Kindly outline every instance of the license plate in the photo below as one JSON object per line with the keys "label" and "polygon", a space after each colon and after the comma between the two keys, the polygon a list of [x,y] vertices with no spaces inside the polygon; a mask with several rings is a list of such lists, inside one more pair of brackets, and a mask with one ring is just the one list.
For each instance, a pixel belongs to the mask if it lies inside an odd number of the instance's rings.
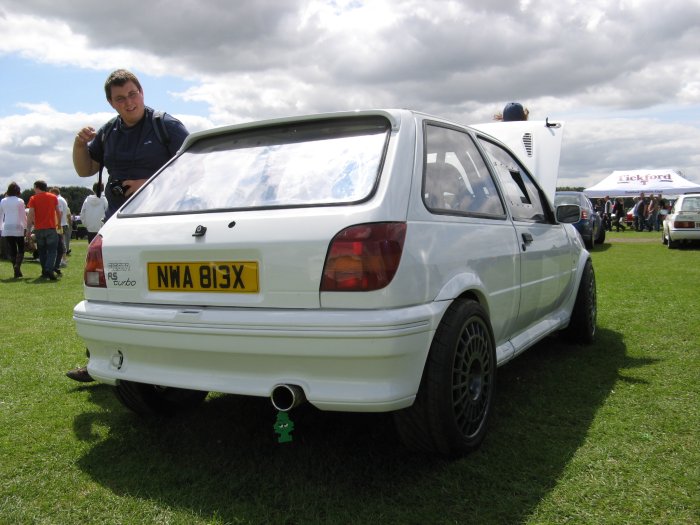
{"label": "license plate", "polygon": [[259,292],[258,275],[258,263],[254,261],[230,261],[228,262],[172,262],[164,263],[158,262],[148,263],[148,275],[149,291],[204,292],[243,293],[255,293]]}

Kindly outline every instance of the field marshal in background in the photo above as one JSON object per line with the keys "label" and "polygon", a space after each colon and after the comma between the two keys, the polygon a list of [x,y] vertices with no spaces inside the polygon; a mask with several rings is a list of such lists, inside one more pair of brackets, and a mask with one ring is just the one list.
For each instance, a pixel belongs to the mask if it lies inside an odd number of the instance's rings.
{"label": "field marshal in background", "polygon": [[106,166],[109,176],[105,189],[105,193],[109,206],[104,220],[109,218],[124,202],[134,192],[164,164],[173,157],[188,135],[188,131],[180,121],[164,112],[157,112],[144,104],[144,93],[141,85],[135,74],[123,69],[111,72],[104,85],[107,101],[119,114],[97,130],[89,126],[82,128],[75,137],[73,148],[73,161],[76,172],[82,177],[90,177]]}

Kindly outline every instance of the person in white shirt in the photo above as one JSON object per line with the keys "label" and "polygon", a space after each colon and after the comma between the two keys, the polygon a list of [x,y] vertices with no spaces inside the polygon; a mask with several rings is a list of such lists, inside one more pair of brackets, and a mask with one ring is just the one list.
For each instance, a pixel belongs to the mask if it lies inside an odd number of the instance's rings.
{"label": "person in white shirt", "polygon": [[[102,192],[103,188],[97,181],[93,186],[93,194],[87,196],[82,205],[80,213],[80,220],[87,230],[88,236],[88,242],[92,241],[103,224],[106,211],[108,207],[108,203],[106,198]],[[100,196],[96,196],[99,192]]]}
{"label": "person in white shirt", "polygon": [[12,181],[7,189],[6,196],[0,202],[0,223],[2,223],[2,237],[6,238],[10,260],[13,262],[14,278],[22,278],[21,267],[24,257],[25,244],[24,240],[27,223],[27,216],[25,202],[20,198],[21,192],[19,185]]}

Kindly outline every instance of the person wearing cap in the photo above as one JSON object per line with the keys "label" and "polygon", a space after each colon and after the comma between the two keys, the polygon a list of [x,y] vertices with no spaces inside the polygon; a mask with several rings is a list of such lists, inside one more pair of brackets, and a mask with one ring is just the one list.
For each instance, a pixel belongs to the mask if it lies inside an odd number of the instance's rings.
{"label": "person wearing cap", "polygon": [[495,114],[493,119],[505,122],[516,121],[524,121],[528,120],[529,110],[523,107],[523,105],[517,102],[509,102],[504,108],[502,113]]}

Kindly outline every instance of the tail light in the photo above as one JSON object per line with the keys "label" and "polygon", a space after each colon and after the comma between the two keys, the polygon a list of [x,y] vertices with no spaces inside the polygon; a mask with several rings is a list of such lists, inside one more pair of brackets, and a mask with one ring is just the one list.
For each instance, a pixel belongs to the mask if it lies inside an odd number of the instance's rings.
{"label": "tail light", "polygon": [[88,248],[84,273],[84,284],[89,287],[97,287],[106,288],[106,283],[102,253],[102,235],[97,235],[90,244]]}
{"label": "tail light", "polygon": [[587,220],[589,216],[589,214],[587,210],[585,209],[581,209],[581,219],[583,220]]}
{"label": "tail light", "polygon": [[389,222],[387,223],[374,223],[351,226],[338,233],[330,243],[325,262],[320,291],[370,291],[383,288],[391,282],[398,268],[404,244],[407,223]]}
{"label": "tail light", "polygon": [[676,229],[691,228],[695,228],[695,221],[674,221],[672,226]]}

